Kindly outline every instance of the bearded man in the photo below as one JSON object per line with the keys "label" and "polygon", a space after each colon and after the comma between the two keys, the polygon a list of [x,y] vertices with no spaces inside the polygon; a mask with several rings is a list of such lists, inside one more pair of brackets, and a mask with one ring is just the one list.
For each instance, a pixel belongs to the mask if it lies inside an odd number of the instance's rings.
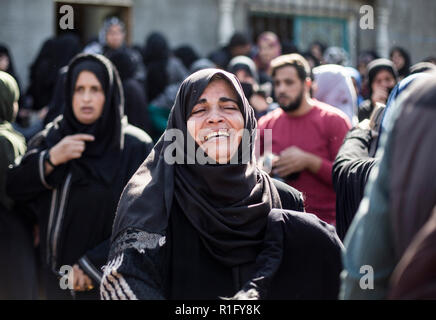
{"label": "bearded man", "polygon": [[[306,211],[313,213],[326,222],[335,225],[335,204],[336,198],[332,183],[332,165],[345,136],[351,126],[347,117],[343,112],[332,106],[325,104],[310,97],[312,83],[309,63],[299,54],[289,54],[277,57],[271,63],[271,68],[274,84],[275,96],[280,107],[259,119],[260,139],[260,154],[264,154],[264,147],[271,142],[271,146],[273,155],[271,175],[281,178],[287,183],[302,192],[304,196]],[[269,137],[269,134],[265,135],[265,129],[271,129],[272,141],[264,141],[264,137]]]}

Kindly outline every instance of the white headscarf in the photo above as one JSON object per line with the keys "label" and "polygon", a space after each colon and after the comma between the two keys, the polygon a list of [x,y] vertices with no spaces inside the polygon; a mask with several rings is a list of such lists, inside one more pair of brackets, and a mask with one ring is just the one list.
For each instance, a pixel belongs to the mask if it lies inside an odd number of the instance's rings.
{"label": "white headscarf", "polygon": [[351,78],[344,67],[339,65],[329,64],[313,68],[313,73],[317,88],[313,97],[322,102],[326,103],[339,109],[346,114],[353,125],[357,124],[357,101],[356,92],[353,84]]}

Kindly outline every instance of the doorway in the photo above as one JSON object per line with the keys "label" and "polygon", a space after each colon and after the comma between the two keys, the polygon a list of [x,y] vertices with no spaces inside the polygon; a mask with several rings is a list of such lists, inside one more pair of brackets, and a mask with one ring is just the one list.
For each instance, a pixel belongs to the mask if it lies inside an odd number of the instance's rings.
{"label": "doorway", "polygon": [[[112,16],[118,17],[126,25],[126,41],[127,45],[130,45],[132,36],[132,20],[131,15],[132,5],[132,1],[77,1],[72,0],[68,1],[54,1],[55,18],[55,34],[59,35],[65,32],[74,32],[80,39],[83,46],[94,40],[98,39],[98,35],[105,19]],[[73,8],[74,20],[74,30],[62,30],[60,27],[59,22],[63,15],[59,12],[62,5],[68,5]]]}

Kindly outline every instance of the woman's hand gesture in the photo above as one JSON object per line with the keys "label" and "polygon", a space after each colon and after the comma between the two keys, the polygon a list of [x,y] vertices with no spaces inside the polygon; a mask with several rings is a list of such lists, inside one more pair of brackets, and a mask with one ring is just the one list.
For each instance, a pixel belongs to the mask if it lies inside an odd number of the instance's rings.
{"label": "woman's hand gesture", "polygon": [[73,159],[80,158],[85,149],[85,141],[94,141],[94,136],[87,134],[76,134],[72,135],[66,136],[50,149],[50,160],[52,164],[56,166],[67,162]]}

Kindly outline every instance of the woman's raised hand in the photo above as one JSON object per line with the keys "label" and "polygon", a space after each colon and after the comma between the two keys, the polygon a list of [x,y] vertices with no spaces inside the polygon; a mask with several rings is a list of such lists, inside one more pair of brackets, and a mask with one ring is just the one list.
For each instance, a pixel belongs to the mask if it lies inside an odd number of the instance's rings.
{"label": "woman's raised hand", "polygon": [[80,158],[85,149],[85,141],[94,141],[94,136],[87,134],[76,134],[72,135],[66,136],[50,149],[50,161],[56,166],[74,159]]}

